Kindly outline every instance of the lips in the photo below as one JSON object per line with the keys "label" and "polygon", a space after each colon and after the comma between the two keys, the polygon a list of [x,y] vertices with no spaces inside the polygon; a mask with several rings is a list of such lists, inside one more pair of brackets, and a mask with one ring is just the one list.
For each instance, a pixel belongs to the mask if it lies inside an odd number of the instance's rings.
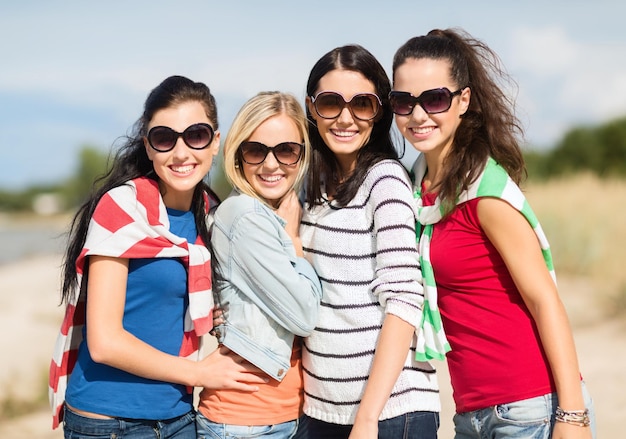
{"label": "lips", "polygon": [[265,182],[270,183],[275,183],[281,180],[284,176],[282,175],[258,175],[259,179]]}
{"label": "lips", "polygon": [[194,169],[196,165],[185,165],[183,166],[170,166],[170,168],[173,172],[181,174],[187,174],[191,173]]}
{"label": "lips", "polygon": [[334,130],[330,130],[334,136],[342,138],[351,138],[357,135],[359,131],[352,131],[342,130],[332,129]]}
{"label": "lips", "polygon": [[413,134],[420,135],[425,135],[430,133],[436,129],[436,127],[430,126],[431,127],[426,127],[410,128],[410,129]]}

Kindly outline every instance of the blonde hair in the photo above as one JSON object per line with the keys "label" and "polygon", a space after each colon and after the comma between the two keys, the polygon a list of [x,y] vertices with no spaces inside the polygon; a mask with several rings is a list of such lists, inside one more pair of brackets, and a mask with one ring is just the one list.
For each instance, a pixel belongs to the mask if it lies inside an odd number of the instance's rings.
{"label": "blonde hair", "polygon": [[239,162],[239,147],[241,143],[248,140],[256,129],[269,118],[282,114],[288,116],[296,125],[304,145],[304,151],[299,162],[299,169],[293,187],[297,192],[300,188],[307,171],[311,154],[311,148],[308,136],[306,115],[301,105],[292,94],[275,91],[269,91],[259,93],[247,101],[238,112],[230,128],[223,147],[224,167],[226,176],[231,185],[241,192],[258,199],[267,204],[267,200],[263,198],[254,190],[245,177],[242,166]]}

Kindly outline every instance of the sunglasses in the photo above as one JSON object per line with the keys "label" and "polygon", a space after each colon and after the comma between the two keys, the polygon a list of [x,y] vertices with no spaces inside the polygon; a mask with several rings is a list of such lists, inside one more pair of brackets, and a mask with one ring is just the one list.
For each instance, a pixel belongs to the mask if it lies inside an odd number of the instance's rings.
{"label": "sunglasses", "polygon": [[315,96],[310,98],[317,114],[324,119],[333,119],[338,117],[346,106],[348,106],[350,113],[357,119],[364,121],[368,121],[374,119],[379,112],[382,105],[380,98],[376,95],[371,93],[362,93],[354,95],[348,102],[340,93],[329,91],[322,91]]}
{"label": "sunglasses", "polygon": [[445,87],[423,91],[417,98],[408,92],[396,91],[390,91],[389,97],[393,113],[404,116],[412,114],[416,104],[419,104],[426,113],[431,114],[435,114],[448,111],[451,106],[453,96],[460,95],[465,88],[465,86],[454,92]]}
{"label": "sunglasses", "polygon": [[185,144],[191,149],[200,150],[209,146],[214,138],[214,130],[209,124],[203,123],[199,123],[188,126],[183,132],[178,132],[166,126],[156,126],[150,129],[147,135],[148,142],[153,149],[159,152],[167,152],[173,149],[179,137],[182,137]]}
{"label": "sunglasses", "polygon": [[303,145],[295,142],[283,142],[278,144],[273,147],[269,147],[262,143],[253,141],[242,142],[239,148],[241,159],[246,163],[252,165],[258,165],[264,162],[270,151],[278,162],[283,165],[294,165],[300,160],[303,150]]}

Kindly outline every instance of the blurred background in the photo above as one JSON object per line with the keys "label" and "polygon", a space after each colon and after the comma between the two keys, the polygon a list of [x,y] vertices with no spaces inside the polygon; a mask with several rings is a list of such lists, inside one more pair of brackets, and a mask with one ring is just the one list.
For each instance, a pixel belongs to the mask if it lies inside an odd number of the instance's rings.
{"label": "blurred background", "polygon": [[[493,48],[518,86],[507,91],[514,97],[526,135],[524,146],[530,177],[524,188],[552,244],[562,295],[571,317],[584,375],[597,401],[600,437],[618,437],[618,421],[626,417],[626,397],[617,393],[626,375],[616,368],[626,360],[626,269],[626,52],[625,3],[608,0],[586,1],[467,2],[375,1],[256,2],[235,0],[227,2],[142,0],[99,2],[26,0],[0,3],[0,155],[3,167],[0,177],[0,320],[0,349],[6,353],[0,361],[0,435],[7,437],[46,437],[27,428],[49,429],[45,398],[47,364],[63,310],[57,306],[60,256],[71,215],[90,190],[94,179],[106,169],[107,157],[118,139],[127,133],[140,114],[148,92],[166,77],[177,73],[208,84],[217,98],[220,129],[224,137],[238,108],[260,90],[290,91],[304,103],[306,78],[316,60],[335,46],[357,43],[372,51],[390,74],[393,52],[408,39],[436,28],[460,27]],[[445,383],[445,365],[441,365],[444,406],[441,437],[451,437],[449,391]],[[222,197],[228,193],[217,161],[211,172],[211,183]],[[406,150],[404,161],[408,166],[416,155]],[[28,418],[43,411],[42,418]]]}

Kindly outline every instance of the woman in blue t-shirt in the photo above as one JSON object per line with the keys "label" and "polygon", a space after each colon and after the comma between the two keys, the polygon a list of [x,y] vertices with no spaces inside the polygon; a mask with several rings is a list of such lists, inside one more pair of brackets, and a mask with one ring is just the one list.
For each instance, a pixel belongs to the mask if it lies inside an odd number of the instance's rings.
{"label": "woman in blue t-shirt", "polygon": [[204,180],[218,151],[220,138],[215,101],[206,85],[177,75],[166,79],[150,93],[145,103],[144,112],[135,125],[133,134],[118,152],[111,168],[103,178],[94,194],[79,210],[72,224],[63,269],[62,299],[67,305],[67,312],[51,366],[50,391],[56,426],[62,418],[66,437],[142,437],[157,430],[160,438],[196,438],[195,417],[190,390],[195,386],[255,391],[263,379],[253,374],[258,370],[226,350],[214,352],[201,362],[195,361],[200,337],[212,327],[212,300],[209,252],[204,244],[208,241],[207,214],[217,199]]}

